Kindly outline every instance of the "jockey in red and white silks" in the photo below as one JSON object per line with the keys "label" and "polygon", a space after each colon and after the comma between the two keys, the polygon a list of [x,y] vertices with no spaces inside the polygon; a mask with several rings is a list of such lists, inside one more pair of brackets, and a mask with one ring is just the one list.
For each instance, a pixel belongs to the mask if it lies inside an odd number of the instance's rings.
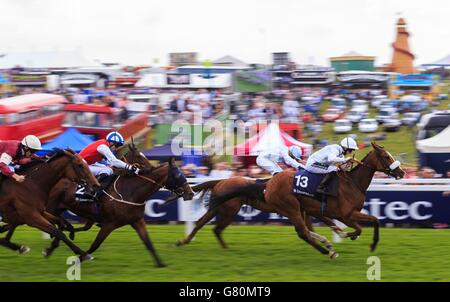
{"label": "jockey in red and white silks", "polygon": [[[110,166],[118,168],[130,170],[137,174],[139,173],[139,169],[137,167],[128,164],[116,158],[111,149],[116,149],[124,144],[124,140],[122,136],[117,132],[110,132],[106,137],[106,139],[101,139],[97,141],[92,143],[86,147],[80,152],[80,156],[84,158],[89,165],[90,171],[96,176],[103,174],[112,175],[113,171]],[[108,161],[109,165],[106,165],[99,162],[105,159]]]}
{"label": "jockey in red and white silks", "polygon": [[42,149],[40,140],[36,136],[32,135],[28,135],[21,141],[10,140],[6,141],[0,141],[0,173],[8,177],[10,177],[19,182],[25,181],[25,176],[16,174],[13,166],[17,164],[18,165],[22,165],[30,162],[32,158],[40,158],[34,154],[37,151]]}

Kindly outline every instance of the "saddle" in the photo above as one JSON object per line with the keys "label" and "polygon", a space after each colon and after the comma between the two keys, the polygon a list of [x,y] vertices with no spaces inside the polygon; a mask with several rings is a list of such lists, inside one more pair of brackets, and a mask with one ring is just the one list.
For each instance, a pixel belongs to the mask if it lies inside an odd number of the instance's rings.
{"label": "saddle", "polygon": [[78,185],[77,189],[75,193],[75,200],[78,202],[92,202],[99,199],[103,194],[104,189],[105,190],[116,180],[119,175],[114,174],[110,175],[105,174],[101,174],[96,176],[96,177],[100,184],[100,188],[93,194],[90,192],[86,192],[86,187]]}
{"label": "saddle", "polygon": [[338,197],[338,178],[337,173],[333,172],[329,174],[319,174],[313,173],[303,169],[301,169],[295,174],[293,182],[293,193],[307,196],[312,198],[321,202],[321,208],[322,214],[325,210],[327,205],[327,197],[329,196]]}

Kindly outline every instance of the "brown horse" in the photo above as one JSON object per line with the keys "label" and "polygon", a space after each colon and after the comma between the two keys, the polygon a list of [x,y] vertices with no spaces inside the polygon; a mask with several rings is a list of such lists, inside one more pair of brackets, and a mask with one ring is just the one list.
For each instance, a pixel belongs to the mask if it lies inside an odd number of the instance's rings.
{"label": "brown horse", "polygon": [[6,179],[2,182],[1,187],[0,210],[3,214],[4,219],[8,224],[4,227],[8,232],[5,238],[0,238],[0,245],[21,253],[29,252],[29,248],[10,242],[11,238],[17,226],[25,224],[45,232],[67,244],[73,252],[80,255],[82,260],[93,258],[74,244],[60,231],[53,224],[63,223],[60,219],[45,211],[45,207],[50,191],[61,178],[69,179],[75,183],[83,183],[90,187],[94,187],[100,185],[90,172],[88,166],[81,157],[71,150],[58,150],[45,161],[36,163],[33,168],[26,169],[25,173],[26,177],[25,182],[19,183],[11,179]]}
{"label": "brown horse", "polygon": [[[237,215],[243,205],[249,205],[253,208],[267,213],[275,212],[275,209],[270,205],[264,202],[264,196],[262,193],[258,197],[258,194],[251,197],[249,195],[243,196],[238,196],[218,205],[217,207],[210,207],[207,211],[196,223],[194,228],[189,235],[182,240],[176,241],[178,246],[189,244],[200,229],[207,223],[216,216],[216,223],[213,232],[222,248],[227,248],[227,245],[223,239],[222,234],[225,228],[229,226]],[[233,177],[228,179],[208,181],[192,187],[193,192],[201,192],[201,200],[207,194],[214,196],[223,194],[232,188],[245,185],[257,185],[256,180],[244,177]],[[335,225],[331,219],[323,217],[322,221],[331,227],[333,231],[343,237],[347,234]],[[311,217],[304,215],[309,230],[313,231]],[[258,185],[264,190],[265,184],[261,183]],[[332,244],[328,242],[329,246]]]}
{"label": "brown horse", "polygon": [[[187,200],[191,200],[194,194],[182,173],[172,160],[158,167],[152,167],[144,155],[130,145],[130,151],[124,156],[127,162],[142,166],[140,175],[122,175],[117,177],[109,187],[104,190],[104,194],[100,197],[98,203],[90,202],[77,202],[75,198],[76,184],[67,179],[61,180],[52,190],[47,209],[53,214],[58,215],[66,209],[88,220],[88,224],[83,229],[89,229],[96,220],[101,223],[101,228],[87,253],[94,253],[113,230],[126,225],[131,225],[136,231],[155,260],[156,266],[161,267],[165,266],[158,256],[148,235],[144,218],[145,202],[149,196],[164,187]],[[55,238],[50,247],[43,252],[48,258],[59,245],[59,240]]]}
{"label": "brown horse", "polygon": [[361,234],[361,227],[358,222],[371,222],[374,226],[374,232],[373,241],[370,247],[373,252],[379,240],[379,222],[377,218],[360,212],[363,207],[366,193],[375,172],[380,171],[398,179],[403,177],[405,173],[400,167],[400,163],[393,158],[384,148],[372,142],[373,148],[357,166],[349,172],[342,171],[338,172],[339,189],[337,197],[329,197],[328,205],[324,213],[321,212],[321,201],[305,196],[292,193],[292,184],[296,172],[287,171],[279,173],[269,180],[264,190],[260,185],[254,184],[243,185],[235,188],[219,196],[211,197],[211,207],[217,207],[228,200],[241,196],[252,198],[264,192],[265,202],[273,208],[275,212],[288,218],[294,226],[299,237],[324,254],[328,254],[332,258],[336,257],[336,252],[330,247],[325,248],[316,242],[321,236],[308,230],[302,212],[320,219],[324,217],[337,219],[356,230],[346,235],[354,240]]}

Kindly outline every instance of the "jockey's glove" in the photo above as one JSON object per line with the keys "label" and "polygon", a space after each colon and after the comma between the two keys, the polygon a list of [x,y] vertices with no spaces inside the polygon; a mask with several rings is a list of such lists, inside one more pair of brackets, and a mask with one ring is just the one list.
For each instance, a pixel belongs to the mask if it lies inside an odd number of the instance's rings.
{"label": "jockey's glove", "polygon": [[129,168],[129,170],[133,172],[134,174],[139,175],[139,173],[140,169],[136,166],[135,165],[131,165]]}

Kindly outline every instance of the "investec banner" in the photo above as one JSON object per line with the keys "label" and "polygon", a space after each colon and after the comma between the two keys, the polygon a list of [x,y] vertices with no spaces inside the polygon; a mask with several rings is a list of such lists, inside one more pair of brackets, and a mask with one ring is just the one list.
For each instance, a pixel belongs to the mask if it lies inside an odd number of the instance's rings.
{"label": "investec banner", "polygon": [[[394,223],[401,224],[406,223],[428,225],[432,223],[450,223],[450,198],[442,196],[443,191],[379,191],[371,190],[367,194],[363,212],[376,216],[383,223]],[[165,207],[160,207],[171,194],[165,190],[152,195],[145,205],[145,217],[147,221],[196,221],[206,212],[206,208],[199,200],[189,201],[185,201],[181,199],[172,203]],[[274,222],[287,221],[286,218],[274,213],[265,213],[248,206],[243,206],[235,219],[236,221],[259,222]],[[77,219],[77,217],[69,214],[67,218]]]}
{"label": "investec banner", "polygon": [[[432,223],[450,223],[450,198],[442,196],[443,191],[378,191],[372,190],[367,193],[363,212],[376,216],[383,223],[395,223],[400,224],[407,223],[429,225]],[[207,210],[200,201],[187,201],[179,200],[178,203],[174,202],[166,208],[160,208],[159,205],[163,203],[162,199],[169,197],[168,193],[161,192],[158,198],[152,199],[147,203],[146,210],[146,218],[153,221],[160,220],[197,221]],[[274,213],[265,213],[253,208],[249,206],[243,206],[234,220],[238,221],[257,222],[286,221],[286,218]]]}

